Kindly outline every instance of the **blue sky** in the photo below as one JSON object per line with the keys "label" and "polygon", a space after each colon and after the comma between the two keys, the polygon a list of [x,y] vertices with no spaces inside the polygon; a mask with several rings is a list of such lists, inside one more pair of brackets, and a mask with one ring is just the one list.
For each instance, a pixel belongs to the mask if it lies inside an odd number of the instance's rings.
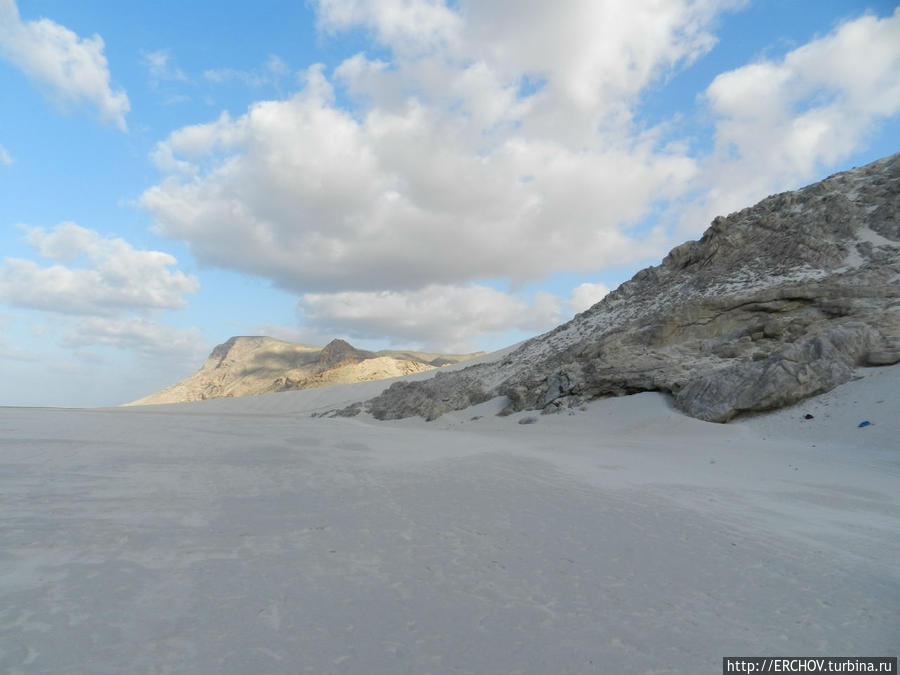
{"label": "blue sky", "polygon": [[0,1],[0,405],[114,406],[174,383],[199,367],[211,347],[233,335],[266,334],[317,345],[339,336],[366,348],[409,347],[448,351],[498,348],[563,322],[680,242],[700,235],[712,217],[900,150],[900,16],[893,1],[585,0],[516,3],[516,13],[498,1],[360,0],[118,3],[95,0]]}

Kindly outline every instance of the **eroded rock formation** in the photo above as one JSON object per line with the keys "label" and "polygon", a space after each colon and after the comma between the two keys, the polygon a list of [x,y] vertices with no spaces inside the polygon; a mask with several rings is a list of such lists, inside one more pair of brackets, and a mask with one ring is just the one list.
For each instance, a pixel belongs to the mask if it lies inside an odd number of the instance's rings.
{"label": "eroded rock formation", "polygon": [[660,265],[644,269],[593,307],[552,331],[528,341],[501,361],[438,375],[423,382],[398,382],[364,406],[380,420],[420,415],[430,419],[502,394],[508,398],[507,413],[525,409],[560,410],[597,397],[656,390],[672,394],[676,406],[693,417],[722,423],[739,414],[779,408],[826,391],[851,378],[856,366],[893,364],[900,361],[900,153],[796,191],[771,196],[754,206],[715,220],[699,241],[691,241],[674,248]]}

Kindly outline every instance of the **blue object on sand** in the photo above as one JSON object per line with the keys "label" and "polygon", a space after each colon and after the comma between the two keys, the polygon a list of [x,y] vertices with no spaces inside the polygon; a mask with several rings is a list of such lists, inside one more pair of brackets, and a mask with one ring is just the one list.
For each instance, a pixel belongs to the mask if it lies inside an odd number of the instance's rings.
{"label": "blue object on sand", "polygon": [[863,421],[858,424],[858,428],[869,426],[871,425],[871,422],[867,420],[865,421]]}

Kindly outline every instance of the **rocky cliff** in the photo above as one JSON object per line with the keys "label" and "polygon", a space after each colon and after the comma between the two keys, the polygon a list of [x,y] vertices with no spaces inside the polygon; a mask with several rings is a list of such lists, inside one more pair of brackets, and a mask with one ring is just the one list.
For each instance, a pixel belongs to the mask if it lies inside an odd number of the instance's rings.
{"label": "rocky cliff", "polygon": [[670,392],[677,407],[693,417],[723,423],[741,413],[771,410],[826,391],[851,378],[856,366],[893,364],[900,361],[900,153],[796,191],[772,196],[752,207],[715,220],[700,240],[679,245],[657,266],[644,269],[592,308],[552,331],[528,341],[502,361],[437,375],[428,381],[396,383],[364,406],[377,418],[388,419],[419,415],[429,418],[501,395],[508,397],[507,413],[528,408],[552,412],[598,397],[646,391]]}
{"label": "rocky cliff", "polygon": [[358,350],[344,340],[337,339],[322,347],[298,344],[262,336],[233,337],[214,348],[198,372],[175,385],[126,405],[146,405],[185,402],[214,398],[246,396],[395,377],[433,369],[449,363],[456,363],[478,355],[474,354],[461,355],[390,351],[373,352]]}

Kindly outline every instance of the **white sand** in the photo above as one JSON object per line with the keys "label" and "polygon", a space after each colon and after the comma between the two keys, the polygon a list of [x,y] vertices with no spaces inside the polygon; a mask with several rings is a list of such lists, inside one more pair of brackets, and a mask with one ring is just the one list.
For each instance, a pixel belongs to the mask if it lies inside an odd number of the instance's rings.
{"label": "white sand", "polygon": [[416,419],[385,423],[366,418],[310,418],[309,412],[371,396],[384,382],[236,400],[113,410],[0,409],[0,671],[7,673],[611,673],[720,672],[723,655],[897,655],[900,643],[900,367],[863,370],[867,377],[790,410],[725,426],[684,418],[655,393],[597,402],[575,415],[538,416],[535,424],[517,424],[528,413],[498,419],[499,400],[428,423]]}

